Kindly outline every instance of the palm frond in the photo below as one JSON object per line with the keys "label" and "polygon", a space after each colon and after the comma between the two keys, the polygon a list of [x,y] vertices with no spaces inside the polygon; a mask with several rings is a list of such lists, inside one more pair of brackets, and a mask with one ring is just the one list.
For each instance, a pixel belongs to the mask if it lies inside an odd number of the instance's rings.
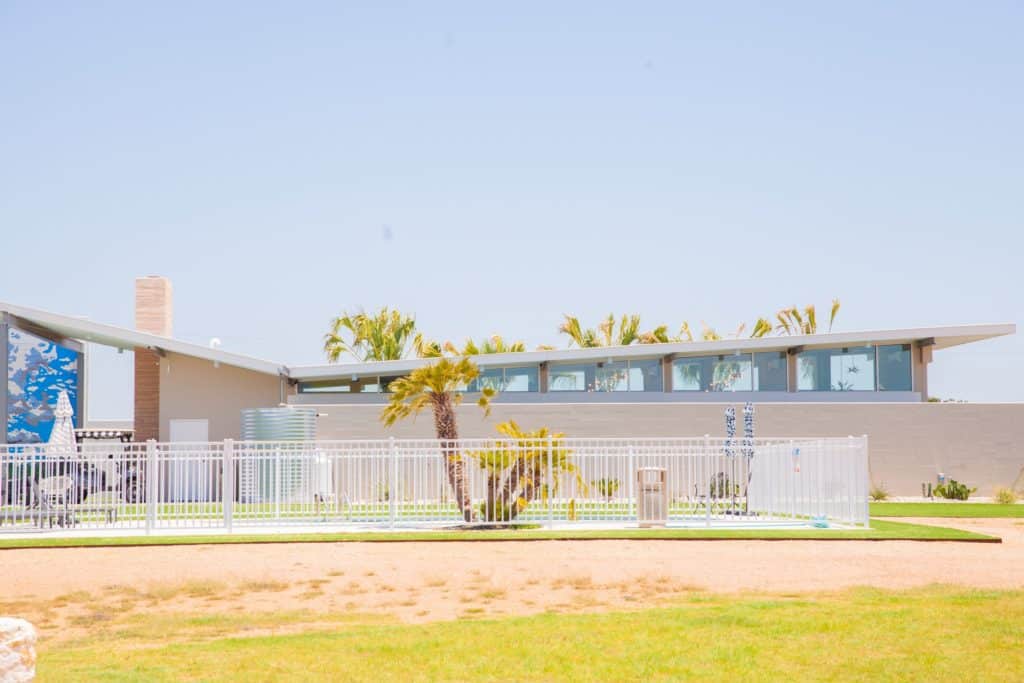
{"label": "palm frond", "polygon": [[816,315],[815,305],[811,304],[805,307],[804,312],[805,321],[804,328],[806,334],[815,334],[817,330]]}

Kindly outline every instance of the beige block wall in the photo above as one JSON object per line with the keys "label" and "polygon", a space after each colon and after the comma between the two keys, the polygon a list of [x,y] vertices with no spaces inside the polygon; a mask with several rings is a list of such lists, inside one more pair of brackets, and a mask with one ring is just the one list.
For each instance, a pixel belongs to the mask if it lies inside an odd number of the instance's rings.
{"label": "beige block wall", "polygon": [[135,326],[137,330],[151,334],[170,337],[173,329],[173,299],[172,286],[169,279],[158,276],[137,277],[135,284]]}
{"label": "beige block wall", "polygon": [[[1012,485],[1024,467],[1024,404],[835,403],[831,404],[774,403],[757,405],[757,435],[764,437],[869,435],[872,481],[885,486],[893,495],[918,496],[922,482],[934,482],[939,471],[979,489],[978,495],[991,496],[995,487]],[[497,403],[488,419],[473,404],[459,407],[459,430],[464,437],[492,436],[496,423],[513,418],[524,428],[547,426],[571,436],[700,436],[706,434],[724,436],[724,404],[661,403],[652,404],[519,404]],[[386,431],[378,420],[382,405],[332,405],[315,406],[324,415],[318,419],[318,438],[325,439],[400,437],[433,437],[433,426],[429,411]]]}
{"label": "beige block wall", "polygon": [[229,438],[239,439],[241,428],[241,410],[248,408],[273,407],[281,402],[282,380],[278,377],[221,364],[218,368],[211,361],[169,353],[160,360],[159,396],[160,400],[159,441],[169,440],[169,424],[171,419],[207,419],[209,423],[209,438],[214,441]]}

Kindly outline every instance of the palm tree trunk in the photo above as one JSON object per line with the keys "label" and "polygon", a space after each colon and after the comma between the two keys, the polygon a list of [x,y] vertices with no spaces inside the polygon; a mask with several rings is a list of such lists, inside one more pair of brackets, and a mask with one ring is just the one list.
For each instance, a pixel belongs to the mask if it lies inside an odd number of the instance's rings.
{"label": "palm tree trunk", "polygon": [[[521,457],[512,466],[508,474],[505,486],[500,497],[505,522],[511,522],[515,520],[520,512],[536,497],[541,479],[540,461],[529,463]],[[525,503],[521,509],[519,503],[521,498]]]}
{"label": "palm tree trunk", "polygon": [[453,491],[454,498],[466,522],[474,521],[475,516],[473,511],[466,478],[464,463],[458,451],[458,436],[454,406],[449,393],[434,394],[432,400],[436,434],[441,443],[448,479]]}

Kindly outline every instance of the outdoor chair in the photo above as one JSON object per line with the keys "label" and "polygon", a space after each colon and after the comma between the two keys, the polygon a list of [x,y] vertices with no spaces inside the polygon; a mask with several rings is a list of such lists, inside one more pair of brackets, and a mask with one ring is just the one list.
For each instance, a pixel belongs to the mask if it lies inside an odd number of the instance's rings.
{"label": "outdoor chair", "polygon": [[51,527],[55,518],[60,526],[70,525],[73,521],[68,509],[69,501],[74,483],[71,477],[62,475],[41,478],[35,485],[36,499],[39,503],[40,515],[39,520],[41,526],[44,520],[48,520]]}

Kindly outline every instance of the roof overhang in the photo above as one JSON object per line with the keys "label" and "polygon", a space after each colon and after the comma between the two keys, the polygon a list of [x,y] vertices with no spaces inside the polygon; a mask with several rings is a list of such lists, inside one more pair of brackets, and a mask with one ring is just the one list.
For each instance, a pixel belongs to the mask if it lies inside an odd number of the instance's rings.
{"label": "roof overhang", "polygon": [[7,314],[16,325],[22,320],[35,327],[59,336],[121,349],[148,349],[163,353],[174,353],[208,360],[214,362],[273,375],[287,374],[287,368],[281,364],[157,335],[148,334],[125,328],[98,323],[84,319],[0,302],[0,314]]}
{"label": "roof overhang", "polygon": [[[811,335],[766,337],[592,348],[579,348],[478,355],[473,359],[481,367],[528,365],[557,362],[595,362],[636,358],[712,355],[725,355],[748,352],[788,351],[792,349],[827,348],[873,344],[908,343],[942,349],[1014,334],[1017,326],[1010,323],[997,323],[847,332]],[[401,375],[433,361],[429,359],[416,358],[379,362],[292,366],[121,327],[103,324],[80,318],[0,302],[0,318],[7,316],[14,322],[43,330],[59,337],[124,349],[144,348],[163,353],[181,354],[258,372],[303,381],[373,375]]]}
{"label": "roof overhang", "polygon": [[[480,367],[531,365],[554,362],[594,362],[635,358],[711,355],[727,355],[746,352],[787,351],[794,348],[829,348],[873,344],[927,343],[937,350],[1016,333],[1016,325],[1008,323],[1000,323],[850,332],[810,335],[786,336],[656,344],[640,344],[627,346],[539,351],[480,355],[473,358]],[[290,377],[303,381],[371,375],[396,375],[409,372],[428,363],[430,359],[413,358],[394,361],[297,366],[290,366]]]}

